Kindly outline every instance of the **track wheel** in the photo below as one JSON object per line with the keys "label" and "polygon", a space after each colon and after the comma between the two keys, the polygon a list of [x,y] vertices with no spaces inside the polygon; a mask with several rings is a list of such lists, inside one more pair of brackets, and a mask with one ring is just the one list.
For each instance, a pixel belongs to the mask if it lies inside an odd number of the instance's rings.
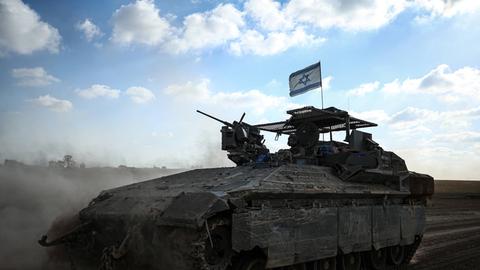
{"label": "track wheel", "polygon": [[349,253],[351,254],[347,254],[341,255],[338,262],[340,270],[360,270],[361,268],[361,258],[360,254],[356,253]]}
{"label": "track wheel", "polygon": [[336,268],[336,258],[334,257],[330,258],[328,258],[317,261],[317,270],[335,270]]}
{"label": "track wheel", "polygon": [[297,264],[291,267],[292,270],[305,270],[307,269],[307,265],[304,263],[300,263],[302,264]]}
{"label": "track wheel", "polygon": [[398,265],[402,264],[405,258],[405,250],[403,246],[397,245],[398,246],[393,246],[388,248],[387,251],[387,255],[388,263],[392,265]]}
{"label": "track wheel", "polygon": [[239,264],[235,267],[232,269],[239,270],[265,270],[266,262],[265,258],[257,257],[247,256],[240,259]]}
{"label": "track wheel", "polygon": [[305,269],[303,270],[315,270],[319,269],[317,267],[318,261],[311,261],[313,262],[309,262],[305,263]]}
{"label": "track wheel", "polygon": [[387,254],[386,249],[381,249],[377,250],[372,250],[366,254],[366,256],[367,262],[371,269],[376,270],[382,270],[386,269],[386,264]]}

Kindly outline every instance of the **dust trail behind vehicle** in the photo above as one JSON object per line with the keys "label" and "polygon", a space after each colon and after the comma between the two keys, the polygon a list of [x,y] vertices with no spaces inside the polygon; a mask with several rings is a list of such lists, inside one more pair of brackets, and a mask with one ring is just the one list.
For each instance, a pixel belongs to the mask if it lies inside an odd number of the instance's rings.
{"label": "dust trail behind vehicle", "polygon": [[0,227],[0,269],[38,269],[47,262],[46,250],[36,243],[40,236],[52,226],[52,220],[57,223],[63,219],[70,217],[97,195],[103,190],[152,178],[179,172],[180,170],[153,168],[53,168],[37,166],[19,165],[15,166],[0,166]]}

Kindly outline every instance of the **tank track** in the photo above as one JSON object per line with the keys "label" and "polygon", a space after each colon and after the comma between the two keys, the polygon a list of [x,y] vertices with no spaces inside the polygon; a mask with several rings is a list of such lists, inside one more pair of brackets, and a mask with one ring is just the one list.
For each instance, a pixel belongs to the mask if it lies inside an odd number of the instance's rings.
{"label": "tank track", "polygon": [[[396,266],[388,265],[383,269],[387,270],[407,270],[411,269],[409,264],[416,252],[421,242],[422,238],[421,236],[417,236],[414,242],[410,245],[406,247],[405,254],[404,262],[400,265]],[[303,269],[301,270],[310,269],[306,266],[306,262],[301,264],[287,266],[271,269],[266,270],[296,270]],[[362,258],[362,264],[360,270],[369,270],[372,268],[368,267]],[[331,259],[333,258],[326,258],[319,261],[322,261]],[[229,270],[235,269],[237,268],[226,268]],[[335,261],[339,257],[333,257]],[[338,264],[337,267],[338,270]]]}
{"label": "tank track", "polygon": [[[406,247],[405,254],[404,262],[400,265],[396,266],[389,265],[384,269],[387,270],[409,270],[410,268],[410,262],[413,258],[421,242],[422,238],[422,236],[417,236],[415,239],[414,243]],[[368,266],[363,265],[361,269],[364,270],[369,270]]]}
{"label": "tank track", "polygon": [[414,242],[406,248],[405,255],[404,263],[398,266],[387,266],[386,270],[406,270],[410,269],[410,262],[413,258],[421,242],[422,238],[421,236],[417,236]]}
{"label": "tank track", "polygon": [[415,254],[421,242],[422,238],[422,236],[418,236],[415,241],[412,245],[408,250],[408,252],[406,256],[405,261],[406,263],[410,263],[411,260]]}

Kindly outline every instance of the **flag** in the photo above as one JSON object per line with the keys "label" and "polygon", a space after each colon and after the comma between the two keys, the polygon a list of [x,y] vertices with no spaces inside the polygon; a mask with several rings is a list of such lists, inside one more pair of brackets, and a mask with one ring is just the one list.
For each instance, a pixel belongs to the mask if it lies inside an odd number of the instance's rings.
{"label": "flag", "polygon": [[319,62],[300,70],[295,72],[290,75],[289,78],[290,96],[295,96],[304,93],[308,91],[322,86],[321,73],[320,62]]}

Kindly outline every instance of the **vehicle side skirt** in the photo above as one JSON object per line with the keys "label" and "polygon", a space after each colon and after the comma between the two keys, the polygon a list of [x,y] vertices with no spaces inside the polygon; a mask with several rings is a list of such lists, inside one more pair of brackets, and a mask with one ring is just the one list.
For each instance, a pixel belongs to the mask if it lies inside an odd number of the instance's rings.
{"label": "vehicle side skirt", "polygon": [[267,268],[286,266],[336,256],[338,252],[347,253],[364,251],[398,245],[408,245],[414,243],[415,236],[423,235],[425,228],[425,207],[423,202],[397,198],[395,199],[361,199],[347,202],[343,205],[341,200],[326,201],[318,200],[256,200],[248,203],[247,207],[235,210],[232,216],[232,249],[238,252],[249,250],[258,247],[265,251],[267,258]]}

